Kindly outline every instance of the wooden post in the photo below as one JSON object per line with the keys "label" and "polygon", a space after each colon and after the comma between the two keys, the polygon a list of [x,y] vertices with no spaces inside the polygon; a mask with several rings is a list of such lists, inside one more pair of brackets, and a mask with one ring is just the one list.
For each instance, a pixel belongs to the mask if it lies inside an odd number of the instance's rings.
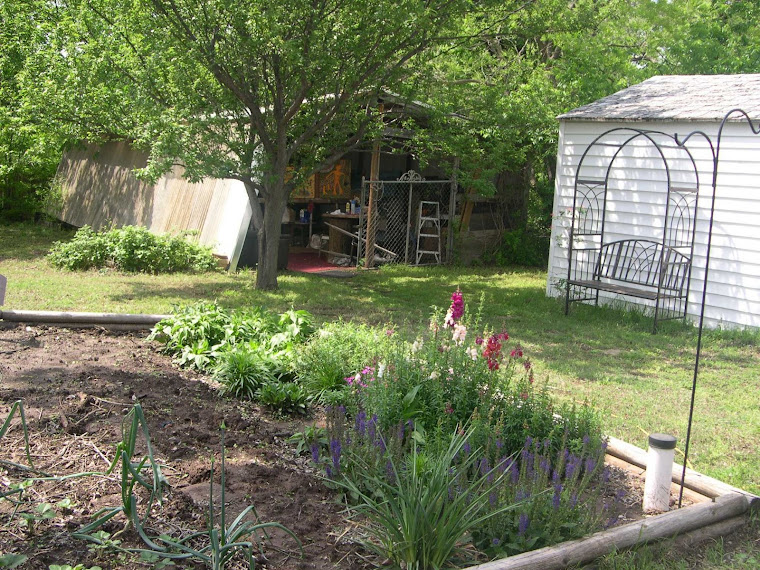
{"label": "wooden post", "polygon": [[448,213],[446,262],[450,263],[453,257],[454,237],[454,219],[456,212],[457,175],[458,173],[460,163],[460,159],[457,155],[454,160],[451,182]]}
{"label": "wooden post", "polygon": [[[379,178],[380,152],[380,139],[374,141],[372,149],[370,173],[370,186],[367,213],[367,235],[365,261],[365,268],[374,268],[375,244],[377,223],[376,222],[377,214],[375,208],[376,192],[377,194],[376,183]],[[384,111],[384,107],[381,103],[378,109],[381,116]]]}

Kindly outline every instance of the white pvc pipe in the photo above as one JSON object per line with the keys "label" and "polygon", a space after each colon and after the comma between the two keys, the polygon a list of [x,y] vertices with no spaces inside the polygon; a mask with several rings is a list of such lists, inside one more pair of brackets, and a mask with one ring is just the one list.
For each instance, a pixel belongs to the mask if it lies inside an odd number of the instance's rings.
{"label": "white pvc pipe", "polygon": [[671,477],[676,443],[676,438],[666,434],[650,434],[649,439],[649,445],[643,503],[643,511],[648,512],[664,512],[669,510],[670,500]]}

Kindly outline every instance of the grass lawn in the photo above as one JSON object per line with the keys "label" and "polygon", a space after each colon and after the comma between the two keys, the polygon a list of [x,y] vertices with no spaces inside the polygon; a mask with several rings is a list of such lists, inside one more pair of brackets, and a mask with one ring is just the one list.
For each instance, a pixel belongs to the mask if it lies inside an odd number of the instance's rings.
{"label": "grass lawn", "polygon": [[[0,272],[9,278],[5,309],[165,313],[175,304],[211,299],[231,308],[261,304],[278,311],[292,307],[310,310],[321,322],[339,318],[376,324],[387,323],[410,333],[426,325],[432,306],[448,307],[451,292],[459,285],[471,311],[484,296],[483,320],[494,329],[509,331],[512,341],[521,344],[534,363],[538,378],[544,378],[559,397],[570,400],[591,400],[599,410],[607,433],[645,448],[649,432],[668,432],[678,437],[680,451],[685,437],[697,335],[694,327],[666,322],[657,335],[651,335],[651,319],[618,310],[576,306],[567,318],[562,303],[545,297],[546,273],[538,270],[441,267],[393,267],[359,273],[353,279],[334,279],[288,272],[279,277],[280,290],[273,292],[255,291],[253,273],[159,276],[122,274],[109,271],[72,273],[52,269],[43,258],[52,242],[70,235],[53,229],[19,225],[0,227]],[[754,493],[760,493],[760,402],[758,398],[759,334],[755,332],[708,331],[704,336],[690,457],[692,468]]]}

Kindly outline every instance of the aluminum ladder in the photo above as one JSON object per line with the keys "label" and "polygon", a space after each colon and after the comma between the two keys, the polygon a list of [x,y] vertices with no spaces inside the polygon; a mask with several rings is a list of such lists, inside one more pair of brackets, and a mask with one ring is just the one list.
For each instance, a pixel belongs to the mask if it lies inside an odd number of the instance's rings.
{"label": "aluminum ladder", "polygon": [[[441,235],[440,212],[440,203],[437,201],[421,201],[419,204],[417,226],[417,232],[416,265],[420,265],[420,262],[423,256],[434,256],[436,265],[441,263]],[[436,249],[421,249],[422,245],[429,247],[434,241]]]}

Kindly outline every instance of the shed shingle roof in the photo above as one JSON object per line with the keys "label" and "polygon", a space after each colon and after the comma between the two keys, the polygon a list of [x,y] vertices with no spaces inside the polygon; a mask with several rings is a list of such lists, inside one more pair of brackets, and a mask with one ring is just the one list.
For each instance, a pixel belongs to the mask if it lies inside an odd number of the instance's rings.
{"label": "shed shingle roof", "polygon": [[754,119],[760,119],[760,74],[741,74],[737,75],[703,75],[657,76],[559,116],[563,120],[601,121],[605,120],[626,121],[720,121],[728,111],[737,108],[743,109]]}

